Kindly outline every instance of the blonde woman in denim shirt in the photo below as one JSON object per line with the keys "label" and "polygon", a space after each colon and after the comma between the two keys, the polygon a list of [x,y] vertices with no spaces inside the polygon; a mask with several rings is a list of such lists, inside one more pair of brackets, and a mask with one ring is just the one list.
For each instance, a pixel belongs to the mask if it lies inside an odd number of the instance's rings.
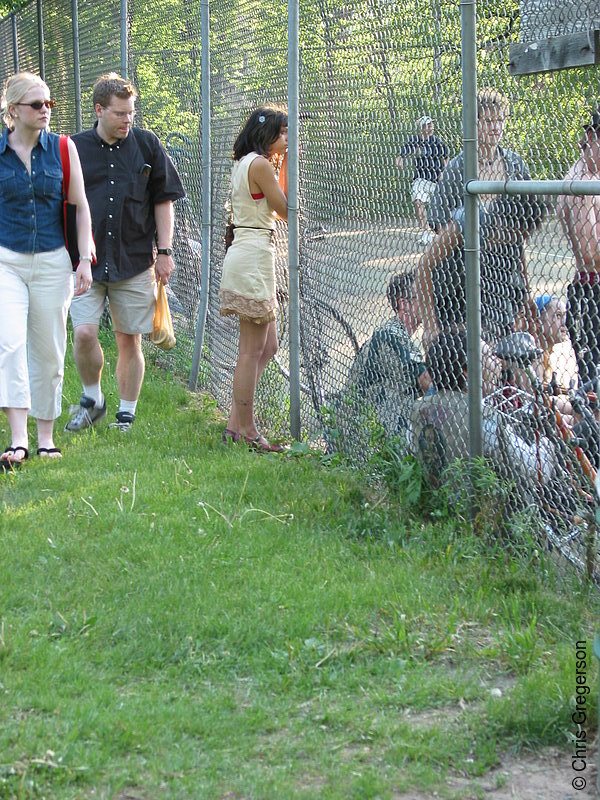
{"label": "blonde woman in denim shirt", "polygon": [[[10,77],[5,84],[2,101],[5,129],[0,140],[0,325],[0,406],[7,416],[11,432],[11,443],[0,456],[0,466],[4,471],[20,465],[29,457],[27,421],[28,413],[37,420],[37,455],[55,459],[61,455],[53,440],[54,419],[60,415],[66,341],[66,319],[73,292],[72,266],[65,246],[62,219],[62,169],[59,148],[59,136],[48,131],[53,104],[48,87],[38,76],[23,72]],[[91,285],[92,238],[90,216],[76,147],[69,142],[70,170],[69,202],[77,206],[77,237],[81,259],[75,277],[75,294],[84,294]]]}

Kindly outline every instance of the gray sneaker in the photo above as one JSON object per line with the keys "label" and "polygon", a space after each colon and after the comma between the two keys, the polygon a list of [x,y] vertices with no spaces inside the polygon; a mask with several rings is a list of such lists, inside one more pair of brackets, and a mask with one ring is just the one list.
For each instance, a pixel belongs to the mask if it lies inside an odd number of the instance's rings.
{"label": "gray sneaker", "polygon": [[129,412],[124,411],[122,412],[117,412],[116,415],[117,422],[108,424],[110,428],[119,429],[122,433],[128,432],[135,420],[135,415]]}
{"label": "gray sneaker", "polygon": [[106,398],[104,398],[103,405],[98,407],[93,399],[82,393],[79,406],[76,409],[71,419],[65,426],[65,431],[77,432],[93,426],[105,417],[107,412],[106,405]]}

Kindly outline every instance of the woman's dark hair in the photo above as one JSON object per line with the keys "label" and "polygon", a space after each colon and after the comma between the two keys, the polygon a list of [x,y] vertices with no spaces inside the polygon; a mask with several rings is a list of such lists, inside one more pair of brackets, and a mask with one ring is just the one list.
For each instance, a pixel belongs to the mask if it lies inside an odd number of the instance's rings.
{"label": "woman's dark hair", "polygon": [[466,334],[463,330],[459,332],[442,332],[428,347],[425,356],[425,362],[434,385],[438,390],[459,391],[467,391],[467,349]]}
{"label": "woman's dark hair", "polygon": [[288,123],[287,111],[284,106],[266,105],[256,109],[247,120],[235,141],[233,149],[233,160],[239,160],[251,152],[256,152],[268,158],[271,145],[277,140],[283,128],[287,127]]}

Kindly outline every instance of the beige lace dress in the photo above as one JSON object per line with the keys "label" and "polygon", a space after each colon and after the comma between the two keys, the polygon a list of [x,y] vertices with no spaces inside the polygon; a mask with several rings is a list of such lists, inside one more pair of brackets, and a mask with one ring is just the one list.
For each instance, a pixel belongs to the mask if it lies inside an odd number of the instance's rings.
{"label": "beige lace dress", "polygon": [[255,200],[250,193],[248,178],[248,169],[253,160],[259,156],[253,151],[235,162],[232,171],[232,199],[233,221],[235,226],[234,239],[225,256],[219,293],[221,316],[237,315],[242,319],[262,324],[275,320],[277,308],[274,259],[275,251],[271,241],[274,222],[272,210],[263,196]]}

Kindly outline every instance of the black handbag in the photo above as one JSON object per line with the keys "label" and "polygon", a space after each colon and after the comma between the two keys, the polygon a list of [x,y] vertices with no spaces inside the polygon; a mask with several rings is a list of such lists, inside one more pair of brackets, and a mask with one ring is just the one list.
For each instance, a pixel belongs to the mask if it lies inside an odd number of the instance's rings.
{"label": "black handbag", "polygon": [[252,230],[267,230],[270,234],[271,241],[273,241],[274,231],[268,228],[257,227],[253,226],[237,226],[230,222],[226,225],[224,238],[225,248],[225,252],[227,252],[229,248],[234,241],[235,229],[238,228],[242,228]]}
{"label": "black handbag", "polygon": [[229,248],[234,240],[234,235],[235,225],[232,223],[228,223],[226,226],[224,239],[225,243],[225,253]]}
{"label": "black handbag", "polygon": [[59,144],[63,175],[63,224],[65,240],[65,245],[70,257],[74,270],[79,262],[79,253],[77,241],[77,206],[67,202],[68,190],[70,178],[70,161],[68,149],[68,136],[60,135]]}

